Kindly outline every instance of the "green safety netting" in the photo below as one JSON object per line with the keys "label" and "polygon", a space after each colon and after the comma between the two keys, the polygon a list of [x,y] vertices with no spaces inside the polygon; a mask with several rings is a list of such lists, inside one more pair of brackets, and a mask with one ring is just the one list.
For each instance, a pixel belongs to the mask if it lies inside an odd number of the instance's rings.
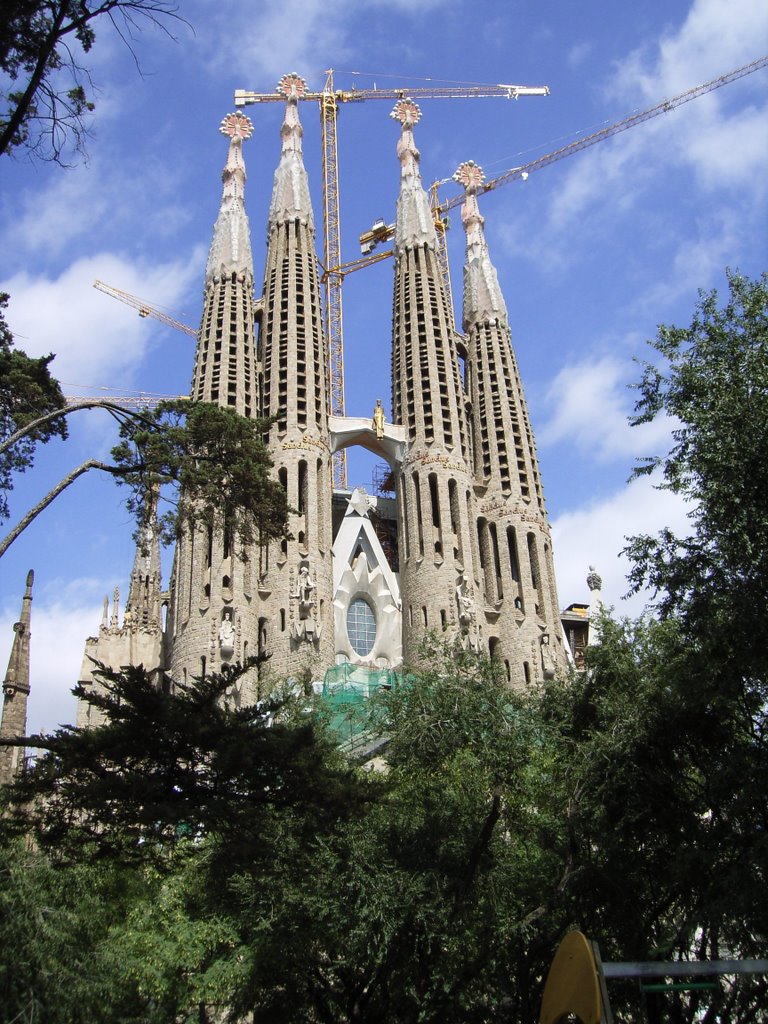
{"label": "green safety netting", "polygon": [[369,704],[369,700],[381,690],[395,688],[400,680],[398,675],[393,669],[379,669],[348,663],[343,663],[328,669],[323,679],[322,701],[329,713],[331,729],[338,734],[341,745],[352,747],[360,745],[373,733],[377,733],[377,703]]}

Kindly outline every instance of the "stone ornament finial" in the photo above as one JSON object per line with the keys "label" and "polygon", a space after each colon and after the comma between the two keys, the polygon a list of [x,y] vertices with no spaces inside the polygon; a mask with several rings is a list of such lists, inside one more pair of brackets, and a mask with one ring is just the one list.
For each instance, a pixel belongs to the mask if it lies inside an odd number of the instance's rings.
{"label": "stone ornament finial", "polygon": [[452,176],[453,180],[462,186],[468,194],[476,194],[486,178],[483,169],[472,160],[461,163]]}
{"label": "stone ornament finial", "polygon": [[398,121],[405,128],[411,128],[417,124],[421,118],[421,111],[419,105],[408,96],[397,101],[389,116]]}
{"label": "stone ornament finial", "polygon": [[222,120],[219,129],[220,133],[228,137],[234,141],[239,140],[246,140],[250,138],[253,133],[253,124],[250,118],[239,112],[227,114]]}
{"label": "stone ornament finial", "polygon": [[300,76],[297,73],[293,72],[282,76],[277,85],[276,91],[288,100],[297,100],[302,98],[308,91],[308,85],[305,79]]}
{"label": "stone ornament finial", "polygon": [[596,571],[594,566],[590,565],[589,568],[589,573],[586,579],[586,581],[590,591],[600,591],[602,587],[602,578]]}

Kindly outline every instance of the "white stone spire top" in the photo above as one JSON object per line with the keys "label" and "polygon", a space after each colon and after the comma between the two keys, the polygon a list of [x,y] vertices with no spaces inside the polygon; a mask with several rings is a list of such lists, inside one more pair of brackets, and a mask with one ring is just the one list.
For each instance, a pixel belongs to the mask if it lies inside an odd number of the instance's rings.
{"label": "white stone spire top", "polygon": [[465,200],[460,213],[467,237],[466,260],[464,268],[464,294],[463,323],[465,331],[478,322],[489,321],[507,322],[507,310],[499,285],[496,271],[491,262],[483,227],[484,219],[480,213],[477,201],[477,192],[484,180],[484,171],[472,161],[467,161],[459,166],[452,178],[465,188]]}
{"label": "white stone spire top", "polygon": [[283,76],[277,86],[277,91],[286,97],[285,117],[281,129],[282,146],[280,163],[275,173],[272,197],[268,220],[268,231],[280,223],[298,220],[315,230],[307,176],[303,163],[302,148],[303,129],[298,115],[298,101],[307,91],[307,82],[295,73]]}
{"label": "white stone spire top", "polygon": [[415,144],[412,128],[421,118],[420,107],[408,97],[398,101],[390,116],[401,123],[402,131],[397,147],[397,153],[401,166],[401,185],[397,205],[395,244],[395,252],[397,256],[407,249],[425,245],[435,249],[436,239],[434,223],[427,195],[422,184],[419,168],[420,153]]}
{"label": "white stone spire top", "polygon": [[250,137],[253,131],[253,125],[249,118],[238,112],[227,116],[222,120],[219,130],[230,139],[228,156],[222,175],[224,186],[219,214],[215,226],[206,269],[206,284],[222,274],[248,272],[252,275],[253,270],[248,221],[244,206],[244,190],[246,175],[242,152],[242,142]]}

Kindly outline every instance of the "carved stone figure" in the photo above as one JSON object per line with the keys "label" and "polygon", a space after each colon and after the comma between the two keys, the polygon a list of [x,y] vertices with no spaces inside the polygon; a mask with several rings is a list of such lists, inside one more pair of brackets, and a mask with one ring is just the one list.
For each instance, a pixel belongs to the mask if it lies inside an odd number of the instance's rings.
{"label": "carved stone figure", "polygon": [[549,680],[555,678],[555,665],[550,643],[550,637],[547,632],[541,636],[540,642],[541,660],[544,678]]}
{"label": "carved stone figure", "polygon": [[377,439],[383,439],[384,433],[385,413],[380,399],[378,399],[373,413],[372,426],[375,430]]}
{"label": "carved stone figure", "polygon": [[234,628],[231,609],[227,608],[223,611],[223,616],[219,630],[219,646],[221,654],[226,657],[231,656],[234,650]]}
{"label": "carved stone figure", "polygon": [[476,612],[474,600],[469,590],[465,574],[463,571],[459,576],[456,591],[456,596],[458,608],[459,623],[462,627],[467,628],[471,626],[475,621],[476,617]]}
{"label": "carved stone figure", "polygon": [[296,596],[299,601],[299,618],[305,619],[310,618],[314,601],[313,596],[315,585],[310,574],[308,565],[305,562],[300,569],[297,582]]}

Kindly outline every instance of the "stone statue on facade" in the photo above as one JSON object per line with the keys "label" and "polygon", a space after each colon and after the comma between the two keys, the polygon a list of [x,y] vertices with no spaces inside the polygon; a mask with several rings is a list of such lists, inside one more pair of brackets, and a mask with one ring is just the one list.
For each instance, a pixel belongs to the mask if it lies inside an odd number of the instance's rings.
{"label": "stone statue on facade", "polygon": [[218,635],[220,652],[223,657],[230,657],[234,651],[234,625],[232,619],[232,610],[225,607]]}
{"label": "stone statue on facade", "polygon": [[298,621],[293,624],[291,632],[294,639],[314,643],[319,640],[321,628],[315,621],[314,613],[315,599],[314,595],[315,584],[311,576],[308,564],[304,562],[300,567],[294,595],[299,604],[298,615]]}
{"label": "stone statue on facade", "polygon": [[466,629],[473,625],[476,619],[476,612],[474,600],[470,592],[466,578],[465,572],[461,571],[456,588],[456,597],[458,609],[458,616],[460,625]]}
{"label": "stone statue on facade", "polygon": [[376,432],[376,437],[380,440],[384,438],[384,433],[385,413],[380,399],[378,399],[374,410],[372,422],[372,427]]}
{"label": "stone statue on facade", "polygon": [[550,680],[555,678],[555,666],[554,659],[550,644],[550,634],[544,633],[541,637],[540,642],[541,660],[544,679]]}
{"label": "stone statue on facade", "polygon": [[311,616],[314,603],[314,599],[313,595],[315,588],[315,584],[311,577],[308,565],[305,562],[300,569],[297,582],[296,595],[299,601],[299,618],[306,619]]}

